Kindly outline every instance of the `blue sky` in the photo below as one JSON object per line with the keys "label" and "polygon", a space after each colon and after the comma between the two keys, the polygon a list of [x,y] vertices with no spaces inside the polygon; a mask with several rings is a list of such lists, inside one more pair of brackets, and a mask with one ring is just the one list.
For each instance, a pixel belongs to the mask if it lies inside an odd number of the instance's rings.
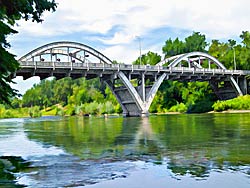
{"label": "blue sky", "polygon": [[[119,62],[130,63],[136,59],[139,55],[139,42],[136,36],[140,36],[141,40],[142,54],[151,51],[161,54],[162,47],[167,39],[176,37],[183,39],[192,34],[193,31],[198,31],[206,35],[208,41],[215,39],[223,40],[231,38],[239,41],[239,36],[242,31],[250,30],[250,25],[249,23],[250,13],[249,9],[250,5],[250,0],[153,0],[55,0],[58,4],[56,12],[52,13],[46,12],[43,17],[45,21],[41,24],[31,22],[19,21],[16,29],[19,33],[10,37],[9,40],[12,45],[10,51],[20,57],[24,55],[35,48],[50,42],[66,40],[69,41],[74,41],[86,44],[95,48],[110,58]],[[12,86],[22,93],[35,83],[39,82],[39,78],[33,78],[23,82],[21,78],[16,78],[17,85]]]}

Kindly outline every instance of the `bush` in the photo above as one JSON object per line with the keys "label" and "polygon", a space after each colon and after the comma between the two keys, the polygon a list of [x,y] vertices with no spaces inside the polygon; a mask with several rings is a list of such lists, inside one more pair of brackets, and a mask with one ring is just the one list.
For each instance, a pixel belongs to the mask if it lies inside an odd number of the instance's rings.
{"label": "bush", "polygon": [[214,103],[212,107],[213,107],[214,111],[221,112],[219,111],[234,110],[250,110],[250,95],[246,95],[244,96],[240,96],[236,98],[224,101],[218,101],[215,103]]}
{"label": "bush", "polygon": [[114,106],[110,101],[106,101],[108,102],[104,103],[102,111],[102,114],[111,114],[115,112]]}
{"label": "bush", "polygon": [[55,114],[59,116],[64,116],[65,114],[64,109],[60,107],[56,107],[56,113]]}
{"label": "bush", "polygon": [[65,112],[66,115],[72,116],[76,114],[75,111],[75,107],[71,105],[68,105]]}
{"label": "bush", "polygon": [[85,109],[84,113],[89,114],[94,114],[92,115],[100,114],[100,111],[102,111],[98,108],[102,107],[96,102],[91,102],[93,103],[88,103],[84,105],[84,111]]}
{"label": "bush", "polygon": [[183,113],[187,111],[187,108],[184,103],[179,103],[176,105],[171,107],[168,111],[171,112],[178,112]]}
{"label": "bush", "polygon": [[30,108],[29,107],[29,112],[28,112],[30,116],[30,117],[34,118],[39,117],[41,117],[42,113],[41,114],[39,106],[35,106]]}
{"label": "bush", "polygon": [[208,112],[213,110],[212,105],[213,105],[213,101],[202,100],[200,101],[196,101],[196,103],[192,105],[189,106],[187,112],[190,113],[203,113]]}

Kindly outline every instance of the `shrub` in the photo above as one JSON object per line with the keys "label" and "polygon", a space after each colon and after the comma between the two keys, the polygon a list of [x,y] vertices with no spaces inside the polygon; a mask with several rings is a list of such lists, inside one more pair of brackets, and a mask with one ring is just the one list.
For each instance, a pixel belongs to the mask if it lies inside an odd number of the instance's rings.
{"label": "shrub", "polygon": [[187,111],[187,108],[184,103],[179,103],[176,105],[171,107],[168,111],[171,112],[178,112],[183,113]]}
{"label": "shrub", "polygon": [[64,110],[62,109],[64,108],[56,107],[56,115],[60,116],[64,116],[65,114]]}
{"label": "shrub", "polygon": [[187,112],[190,113],[202,113],[206,112],[211,111],[213,110],[212,105],[213,105],[213,101],[205,100],[199,100],[201,101],[196,101],[196,103],[192,105],[189,106]]}
{"label": "shrub", "polygon": [[28,114],[29,112],[30,117],[34,118],[39,117],[41,117],[42,113],[41,114],[39,106],[36,106],[29,108]]}
{"label": "shrub", "polygon": [[88,114],[95,114],[93,115],[99,114],[100,110],[99,107],[100,107],[98,103],[96,102],[91,102],[93,103],[88,103],[84,105],[85,113]]}
{"label": "shrub", "polygon": [[65,112],[66,115],[72,116],[76,114],[75,111],[75,107],[72,105],[68,105]]}
{"label": "shrub", "polygon": [[244,96],[240,96],[236,98],[224,101],[218,101],[215,103],[214,103],[212,107],[213,107],[214,111],[220,112],[221,111],[225,111],[230,109],[233,110],[249,110],[250,108],[250,95],[246,95]]}
{"label": "shrub", "polygon": [[110,101],[106,101],[108,102],[104,103],[103,107],[102,114],[111,114],[115,112],[114,106]]}

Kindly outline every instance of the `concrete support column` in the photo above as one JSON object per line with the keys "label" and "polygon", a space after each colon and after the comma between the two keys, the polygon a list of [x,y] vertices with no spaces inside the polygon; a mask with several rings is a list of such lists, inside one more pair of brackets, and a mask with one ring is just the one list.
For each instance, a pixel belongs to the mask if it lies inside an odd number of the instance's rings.
{"label": "concrete support column", "polygon": [[237,76],[237,83],[239,86],[241,90],[243,95],[246,95],[248,91],[247,85],[247,81],[246,77],[244,77],[238,78]]}
{"label": "concrete support column", "polygon": [[244,87],[243,92],[245,96],[248,92],[247,84],[247,80],[245,76],[243,79],[243,87],[244,85],[243,89]]}
{"label": "concrete support column", "polygon": [[121,106],[123,111],[123,116],[128,116],[128,111],[124,104],[123,105],[121,97],[117,94],[119,93],[115,92],[114,87],[114,83],[110,80],[109,80],[105,81],[105,82],[110,89],[113,95],[114,95]]}
{"label": "concrete support column", "polygon": [[141,79],[140,86],[136,89],[132,84],[129,79],[129,75],[124,74],[122,71],[119,71],[116,78],[121,80],[123,84],[123,86],[121,86],[115,87],[113,79],[107,80],[105,80],[105,82],[111,90],[114,95],[121,106],[123,111],[123,115],[126,116],[139,116],[144,117],[149,115],[149,111],[148,111],[158,89],[165,78],[166,78],[167,74],[165,73],[155,79],[157,79],[152,86],[145,87],[145,75],[143,72]]}
{"label": "concrete support column", "polygon": [[145,75],[146,74],[142,73],[142,99],[144,103],[146,99],[145,86]]}

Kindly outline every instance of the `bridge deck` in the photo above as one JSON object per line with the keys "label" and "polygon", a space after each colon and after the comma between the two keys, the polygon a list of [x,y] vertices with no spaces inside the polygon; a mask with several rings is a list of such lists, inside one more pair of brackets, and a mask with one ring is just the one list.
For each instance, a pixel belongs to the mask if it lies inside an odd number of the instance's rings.
{"label": "bridge deck", "polygon": [[196,68],[176,67],[157,66],[143,65],[117,64],[84,63],[60,62],[39,62],[27,61],[25,62],[20,62],[21,69],[17,71],[15,76],[24,76],[24,79],[34,76],[40,76],[42,79],[50,76],[54,76],[57,78],[62,78],[66,76],[69,76],[73,78],[85,77],[89,79],[96,77],[104,77],[110,78],[110,76],[114,76],[117,72],[122,71],[126,74],[132,79],[140,77],[142,73],[145,74],[146,79],[155,79],[159,75],[165,73],[168,75],[166,79],[182,80],[186,80],[190,81],[195,80],[205,81],[213,79],[217,79],[221,80],[226,79],[231,76],[241,76],[250,75],[250,71],[238,70],[212,69],[201,68],[203,69]]}

